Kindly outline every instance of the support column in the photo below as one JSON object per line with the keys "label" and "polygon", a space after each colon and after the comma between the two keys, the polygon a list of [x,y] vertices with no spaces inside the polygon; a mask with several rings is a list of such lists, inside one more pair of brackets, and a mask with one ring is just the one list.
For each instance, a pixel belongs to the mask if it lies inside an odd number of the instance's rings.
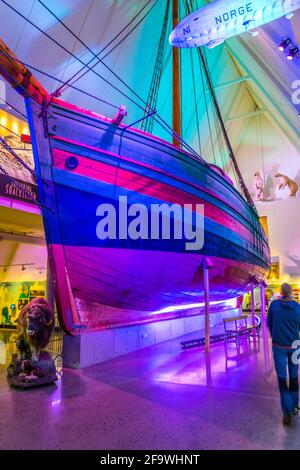
{"label": "support column", "polygon": [[250,293],[251,295],[251,309],[252,321],[252,325],[255,326],[255,301],[254,288],[253,288]]}
{"label": "support column", "polygon": [[50,305],[51,308],[54,312],[54,293],[51,274],[49,263],[48,259],[47,261],[47,265],[46,282],[46,286],[45,295],[46,299]]}
{"label": "support column", "polygon": [[205,302],[205,351],[206,353],[210,353],[210,312],[209,303],[210,299],[209,292],[209,271],[212,266],[212,265],[211,261],[207,258],[208,259],[204,259],[203,266],[202,264],[203,270],[204,294]]}
{"label": "support column", "polygon": [[260,297],[261,313],[261,317],[262,325],[264,326],[266,322],[266,310],[265,293],[265,289],[266,285],[263,281],[260,285]]}

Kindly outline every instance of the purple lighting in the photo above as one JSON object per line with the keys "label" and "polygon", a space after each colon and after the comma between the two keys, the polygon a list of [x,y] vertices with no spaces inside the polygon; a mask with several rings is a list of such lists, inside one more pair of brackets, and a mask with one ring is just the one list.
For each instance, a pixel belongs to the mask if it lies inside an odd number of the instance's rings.
{"label": "purple lighting", "polygon": [[285,52],[284,51],[291,42],[289,38],[287,38],[283,40],[278,47],[278,48],[281,52]]}
{"label": "purple lighting", "polygon": [[[160,310],[153,312],[153,314],[158,314],[163,313],[174,312],[184,310],[194,309],[197,308],[202,307],[205,305],[203,301],[199,303],[195,303],[182,305],[178,306],[179,305],[170,306]],[[232,298],[234,299],[229,299],[225,301],[221,300],[219,301],[212,301],[211,300],[210,305],[217,305],[222,304],[225,306],[235,308],[236,304],[236,298]]]}
{"label": "purple lighting", "polygon": [[291,49],[290,50],[287,56],[287,59],[291,61],[293,60],[295,56],[298,57],[299,53],[299,49],[296,47],[295,47]]}

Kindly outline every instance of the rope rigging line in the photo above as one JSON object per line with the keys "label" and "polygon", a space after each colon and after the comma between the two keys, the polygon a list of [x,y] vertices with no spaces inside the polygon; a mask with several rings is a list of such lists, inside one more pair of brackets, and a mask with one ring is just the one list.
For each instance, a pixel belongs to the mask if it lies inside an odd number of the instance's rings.
{"label": "rope rigging line", "polygon": [[200,155],[202,155],[201,139],[200,134],[200,130],[199,113],[197,99],[196,84],[194,66],[193,52],[191,48],[190,51],[190,57],[192,74],[193,90],[196,116],[197,134],[198,139],[199,151]]}
{"label": "rope rigging line", "polygon": [[[219,158],[217,162],[216,163],[224,169],[226,165],[226,160],[224,160],[223,150],[226,149],[226,144],[224,140],[220,123],[217,112],[215,106],[212,106],[212,117],[214,122],[215,136],[216,134],[215,141],[217,143],[219,154]],[[233,164],[231,159],[229,159],[231,168],[232,168],[233,173],[236,180],[237,187],[241,190]],[[208,70],[209,70],[209,67],[206,54],[204,54],[204,55]],[[220,47],[220,53],[219,53],[217,61],[219,61],[222,53],[222,49]]]}
{"label": "rope rigging line", "polygon": [[[0,69],[7,75],[16,83],[17,87],[21,88],[25,91],[26,95],[32,99],[37,105],[41,110],[43,112],[45,112],[55,119],[56,119],[50,111],[44,105],[39,103],[32,95],[28,93],[27,89],[20,83],[17,81],[15,77],[0,65]],[[21,62],[19,61],[13,57],[10,57],[14,60],[18,62]],[[5,54],[0,51],[0,54],[5,55],[7,54]]]}
{"label": "rope rigging line", "polygon": [[[236,170],[231,159],[230,160],[230,165],[232,169],[236,185],[238,189],[242,190]],[[215,123],[217,122],[220,128],[221,132],[222,132],[221,126],[218,117],[217,111],[214,105],[213,107],[212,105],[213,113],[216,117]],[[208,71],[208,66],[207,59],[205,54],[203,54],[203,59],[205,62]],[[199,53],[199,62],[201,69],[202,75],[203,73],[201,65],[201,57]],[[216,166],[216,158],[214,150],[213,149],[214,155],[214,162]],[[212,138],[212,134],[210,129],[211,140],[213,143]],[[207,79],[207,84],[209,88],[209,85],[208,81]],[[206,97],[206,92],[204,89],[204,93]],[[210,122],[210,117],[209,120]]]}
{"label": "rope rigging line", "polygon": [[205,61],[205,58],[201,49],[198,47],[198,54],[199,54],[206,74],[209,87],[210,91],[216,110],[219,120],[225,141],[228,149],[229,155],[233,163],[233,165],[238,176],[239,183],[242,189],[242,191],[249,205],[255,208],[254,203],[247,187],[244,181],[236,160],[231,143],[228,136],[223,119],[221,113],[214,91],[213,85],[211,79],[209,70]]}
{"label": "rope rigging line", "polygon": [[[22,61],[9,55],[4,53],[5,52],[0,51],[0,54],[5,56],[20,63],[26,67],[30,68],[33,70],[54,80],[58,80],[57,78],[44,71],[33,66],[32,65]],[[111,106],[116,109],[118,109],[118,107],[95,96],[76,87],[74,87],[70,85],[70,87],[88,96],[105,103],[106,104]],[[156,114],[156,111],[154,111],[148,115],[145,117],[150,117]],[[28,118],[16,108],[15,109],[16,111],[20,113],[23,117]],[[168,128],[166,130],[160,122],[159,124],[168,132]],[[5,129],[11,132],[14,132],[6,128]],[[38,102],[36,102],[36,103],[40,106]],[[46,108],[44,109],[49,112]],[[0,68],[2,68],[1,65]],[[2,127],[4,127],[3,124]]]}
{"label": "rope rigging line", "polygon": [[27,121],[27,117],[24,113],[19,110],[14,106],[5,100],[1,100],[4,101],[7,106],[15,111]]}
{"label": "rope rigging line", "polygon": [[[142,106],[121,90],[115,86],[90,67],[86,65],[83,61],[57,41],[53,38],[41,28],[35,24],[16,9],[7,3],[6,0],[1,0],[2,2],[35,28],[38,30],[58,46],[85,66],[86,66],[96,75],[104,81],[110,86],[124,96],[130,101],[144,111],[144,109]],[[199,159],[203,164],[207,165],[207,163],[185,142],[181,138],[163,118],[157,114],[152,117],[157,122],[173,137],[195,157]],[[146,102],[140,97],[119,77],[119,79],[128,88],[146,105]],[[150,109],[149,112],[156,111],[154,110]],[[44,109],[49,112],[46,108]]]}
{"label": "rope rigging line", "polygon": [[13,131],[8,128],[1,123],[0,122],[0,127],[4,129],[14,135],[19,138],[20,137],[21,137],[20,135]]}
{"label": "rope rigging line", "polygon": [[[223,137],[222,131],[218,117],[217,112],[214,106],[212,106],[212,112],[214,123],[216,137],[215,140],[217,143],[219,154],[219,158],[217,164],[222,167],[221,168],[225,169],[226,165],[226,160],[223,153],[226,148],[226,144]],[[229,159],[230,165],[231,168],[235,179],[236,179],[236,183],[237,187],[241,190],[233,164],[231,159]]]}
{"label": "rope rigging line", "polygon": [[[224,139],[228,150],[229,156],[232,161],[233,166],[237,174],[239,183],[243,194],[246,200],[251,207],[256,211],[255,206],[249,191],[245,183],[237,163],[231,143],[228,136],[223,118],[220,109],[215,92],[211,76],[208,65],[206,61],[206,58],[201,48],[197,49],[203,67],[213,102],[218,118]],[[191,0],[190,6],[187,0],[185,2],[188,14],[192,13],[191,12],[191,7],[193,4],[193,0]]]}
{"label": "rope rigging line", "polygon": [[[98,63],[99,62],[106,68],[118,79],[120,79],[113,71],[110,67],[103,62],[103,60],[98,57],[95,53],[85,42],[80,39],[80,37],[73,32],[55,13],[40,0],[38,0],[41,4],[69,33],[81,44],[94,56],[93,59],[98,59]],[[96,64],[92,67],[86,66],[88,65],[83,62],[82,61],[89,70],[87,71],[91,71],[95,72],[94,68]],[[156,0],[155,4],[153,6],[149,11],[155,6],[158,1],[159,0]],[[76,57],[78,61],[80,59]],[[121,82],[124,84],[126,83]],[[56,93],[55,91],[54,94]]]}
{"label": "rope rigging line", "polygon": [[205,103],[205,109],[207,117],[207,120],[210,138],[213,155],[214,163],[216,163],[216,160],[214,148],[212,136],[211,123],[209,112],[208,102],[206,94],[204,76],[203,71],[200,59],[200,57],[198,56],[200,72],[201,77],[202,89],[203,94]]}
{"label": "rope rigging line", "polygon": [[[205,109],[207,117],[207,121],[208,125],[210,140],[213,156],[214,163],[216,166],[216,158],[214,145],[212,133],[212,128],[210,115],[209,110],[209,106],[206,94],[206,90],[205,86],[203,70],[202,67],[200,57],[198,56],[201,79],[203,93],[205,104]],[[195,1],[191,0],[190,5],[189,7],[188,2],[188,0],[185,0],[185,4],[186,14],[188,15],[193,7],[194,2]],[[192,71],[193,81],[194,84],[195,82],[195,76],[194,71]],[[197,106],[196,109],[197,111]]]}
{"label": "rope rigging line", "polygon": [[[231,159],[229,154],[228,154],[230,165],[230,167],[233,173],[234,178],[236,182],[237,187],[241,190],[239,191],[242,192],[242,188],[239,181],[238,175],[233,164],[232,159]],[[230,97],[229,93],[227,96],[224,105],[224,109],[226,106],[228,101],[229,102],[230,101],[229,107],[232,108],[232,107],[239,95],[239,93],[243,85],[244,84],[240,84],[238,93],[235,95],[233,101],[228,99],[230,98]],[[228,125],[230,126],[227,126],[229,133],[231,126],[231,124]],[[239,106],[242,102],[242,96],[241,99],[239,101]],[[226,144],[225,142],[225,146],[226,148]]]}
{"label": "rope rigging line", "polygon": [[[52,37],[46,32],[27,18],[21,13],[13,7],[6,2],[5,0],[0,0],[6,5],[30,24],[37,29],[49,39],[75,59],[85,66],[88,66],[83,61]],[[112,84],[111,82],[103,77],[98,73],[90,67],[88,67],[91,71],[104,81],[109,85],[128,99],[138,106],[143,109],[140,105],[135,102],[123,92]]]}
{"label": "rope rigging line", "polygon": [[[163,63],[165,51],[167,30],[169,13],[170,5],[170,0],[167,0],[165,13],[160,37],[159,44],[153,71],[150,88],[147,100],[147,107],[146,109],[150,108],[155,109],[157,104],[158,95],[159,89],[162,73]],[[154,120],[144,120],[142,122],[141,129],[147,132],[151,133],[153,129]],[[144,114],[146,116],[146,110]]]}
{"label": "rope rigging line", "polygon": [[[29,64],[7,54],[1,51],[0,50],[0,54],[6,57],[16,61],[20,63],[26,67],[31,69],[54,80],[60,81],[58,78]],[[69,85],[69,86],[75,90],[84,94],[85,95],[95,99],[108,105],[114,108],[114,109],[118,109],[118,106],[116,106],[104,100],[103,100],[96,96],[76,87]],[[170,131],[164,127],[163,124],[159,123],[168,133]],[[156,110],[149,114],[152,116],[156,114]],[[42,109],[44,107],[37,102],[36,102],[41,108]],[[44,108],[46,111],[52,115],[47,108]],[[21,114],[27,119],[27,117],[22,113],[16,109]],[[2,70],[4,69],[0,66]],[[24,86],[22,88],[25,90]],[[13,78],[11,74],[10,76]]]}
{"label": "rope rigging line", "polygon": [[[96,54],[97,58],[123,33],[135,20],[151,2],[153,0],[149,0],[130,21],[119,33],[115,36]],[[69,83],[81,73],[87,67],[84,66],[74,74],[65,82],[63,82],[63,86],[56,90],[57,93],[61,93],[65,90],[64,86],[70,86]],[[145,18],[149,12],[147,12],[137,24],[137,25],[132,28],[129,33],[108,52],[102,59],[103,59],[119,45],[128,37]],[[94,56],[86,65],[90,65],[95,59]],[[83,77],[85,73],[79,77],[74,81],[76,81]],[[97,61],[92,67],[93,69],[97,65]]]}
{"label": "rope rigging line", "polygon": [[[184,147],[196,157],[200,159],[205,164],[204,160],[197,153],[197,152],[184,141],[161,116],[157,113],[155,109],[148,107],[147,111],[138,103],[131,98],[105,78],[98,73],[91,67],[86,64],[79,58],[68,50],[40,28],[29,20],[30,25],[31,24],[38,29],[48,37],[71,55],[80,62],[82,63],[91,71],[113,88],[120,93],[137,106],[145,112],[152,115],[155,121],[162,125],[157,119],[161,120],[166,127],[162,126],[166,131],[169,127],[169,133]],[[135,96],[147,107],[147,103],[135,92],[135,90],[131,87],[106,64],[104,63],[102,59],[99,59],[102,64]],[[93,54],[95,59],[97,57],[93,51],[68,27],[47,7],[47,10],[70,32],[89,52]],[[13,10],[15,11],[23,17],[21,13],[14,9]],[[158,0],[154,4],[151,9],[155,6]],[[5,3],[5,0],[0,0]]]}
{"label": "rope rigging line", "polygon": [[[11,56],[7,54],[2,51],[0,51],[0,55],[2,55],[19,63],[30,69],[31,69],[38,73],[61,83],[65,83],[61,80],[54,76],[32,65],[21,60]],[[80,88],[70,85],[68,86],[73,89],[75,89],[74,90],[94,99],[103,103],[115,109],[118,109],[118,106],[115,105],[98,97],[97,96],[85,91]],[[27,119],[27,116],[22,113],[16,109],[14,109],[18,112],[24,117]],[[13,108],[13,106],[9,105],[10,104],[6,103],[7,104]]]}

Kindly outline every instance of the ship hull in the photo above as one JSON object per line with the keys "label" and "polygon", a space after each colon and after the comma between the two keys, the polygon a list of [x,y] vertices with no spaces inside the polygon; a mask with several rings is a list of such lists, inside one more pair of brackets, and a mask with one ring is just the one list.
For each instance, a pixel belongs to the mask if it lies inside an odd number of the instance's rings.
{"label": "ship hull", "polygon": [[[56,298],[63,326],[67,332],[75,334],[83,328],[87,330],[106,328],[175,317],[184,312],[180,307],[199,304],[200,312],[204,301],[202,263],[208,257],[212,265],[210,272],[210,298],[213,303],[233,299],[263,280],[269,268],[269,252],[267,242],[256,213],[244,200],[225,177],[183,151],[163,141],[136,130],[113,125],[109,120],[56,100],[49,108],[49,116],[41,116],[39,107],[28,98],[27,107],[39,184],[39,193],[43,208],[43,217]],[[168,239],[132,239],[128,237],[100,240],[97,234],[97,208],[104,203],[118,210],[120,198],[131,204],[141,204],[150,212],[153,204],[174,204],[204,207],[204,246],[197,250],[186,250],[186,240]],[[69,163],[75,159],[76,165],[71,169]]]}

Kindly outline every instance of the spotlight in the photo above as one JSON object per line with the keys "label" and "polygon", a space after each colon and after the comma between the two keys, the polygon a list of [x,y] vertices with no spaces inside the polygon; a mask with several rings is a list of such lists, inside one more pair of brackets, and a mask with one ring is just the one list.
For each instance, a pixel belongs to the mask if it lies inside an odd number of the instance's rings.
{"label": "spotlight", "polygon": [[285,15],[286,19],[290,20],[294,15],[294,13],[292,12],[290,13],[289,13]]}
{"label": "spotlight", "polygon": [[294,48],[291,48],[287,56],[287,60],[288,60],[292,61],[295,57],[295,56],[297,57],[299,53],[299,49],[296,47],[292,47]]}
{"label": "spotlight", "polygon": [[22,271],[26,270],[26,268],[23,264],[21,268]]}
{"label": "spotlight", "polygon": [[291,42],[292,41],[288,38],[284,39],[279,45],[278,48],[281,52],[285,52],[284,51]]}
{"label": "spotlight", "polygon": [[6,272],[7,272],[7,266],[4,266],[3,271]]}

